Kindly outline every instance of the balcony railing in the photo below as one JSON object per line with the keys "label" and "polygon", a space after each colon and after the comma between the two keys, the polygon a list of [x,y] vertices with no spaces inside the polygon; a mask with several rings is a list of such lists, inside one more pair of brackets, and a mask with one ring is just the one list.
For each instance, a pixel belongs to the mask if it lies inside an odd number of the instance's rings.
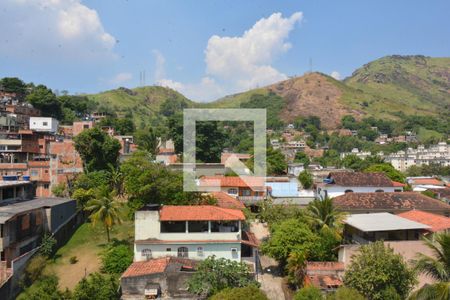
{"label": "balcony railing", "polygon": [[265,200],[266,197],[264,196],[238,196],[237,199],[238,200],[245,203],[252,203],[261,201]]}

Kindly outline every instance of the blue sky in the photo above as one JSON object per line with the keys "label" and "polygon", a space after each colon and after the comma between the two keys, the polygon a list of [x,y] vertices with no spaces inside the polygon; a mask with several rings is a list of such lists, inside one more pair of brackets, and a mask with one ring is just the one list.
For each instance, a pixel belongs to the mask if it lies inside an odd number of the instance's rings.
{"label": "blue sky", "polygon": [[194,100],[207,101],[229,94],[272,83],[294,75],[300,75],[309,69],[310,58],[314,70],[344,78],[357,68],[374,59],[390,54],[421,54],[431,56],[450,56],[450,1],[261,1],[223,1],[183,0],[175,1],[125,0],[106,1],[94,0],[1,0],[0,5],[0,27],[2,31],[0,53],[0,76],[18,76],[28,82],[43,83],[54,89],[67,90],[72,93],[95,92],[116,88],[120,86],[133,87],[140,85],[140,71],[146,71],[146,85],[156,84],[172,87]]}

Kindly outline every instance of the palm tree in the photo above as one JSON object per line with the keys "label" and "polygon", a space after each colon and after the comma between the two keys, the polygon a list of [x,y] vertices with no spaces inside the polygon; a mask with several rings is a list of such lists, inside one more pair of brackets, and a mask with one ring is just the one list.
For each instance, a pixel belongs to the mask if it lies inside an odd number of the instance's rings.
{"label": "palm tree", "polygon": [[334,206],[331,198],[326,197],[324,200],[316,199],[309,204],[307,208],[307,217],[310,221],[317,229],[321,229],[325,227],[334,229],[340,227],[345,216],[343,212],[338,211]]}
{"label": "palm tree", "polygon": [[439,233],[434,235],[434,240],[424,238],[424,242],[432,251],[434,255],[430,256],[420,253],[417,254],[417,259],[413,262],[416,271],[427,275],[438,282],[437,283],[425,286],[413,294],[410,299],[424,300],[433,299],[450,299],[450,233]]}
{"label": "palm tree", "polygon": [[110,176],[110,180],[112,188],[114,189],[119,196],[122,195],[123,179],[123,174],[120,169],[121,168],[116,167],[112,164],[108,164],[109,172]]}
{"label": "palm tree", "polygon": [[110,231],[113,225],[121,223],[120,212],[120,203],[115,200],[113,193],[109,191],[107,187],[101,187],[98,192],[95,199],[89,200],[85,209],[91,213],[90,218],[94,227],[97,222],[101,222],[105,226],[107,237],[108,242],[110,242]]}

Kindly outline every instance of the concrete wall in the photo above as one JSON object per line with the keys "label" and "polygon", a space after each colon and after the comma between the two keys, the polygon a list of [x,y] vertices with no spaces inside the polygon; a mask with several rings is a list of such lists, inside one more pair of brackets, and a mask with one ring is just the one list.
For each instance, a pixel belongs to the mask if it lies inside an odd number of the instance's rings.
{"label": "concrete wall", "polygon": [[142,240],[152,238],[158,238],[160,232],[159,211],[137,211],[135,214],[135,240]]}
{"label": "concrete wall", "polygon": [[67,222],[69,219],[75,215],[77,209],[75,200],[54,206],[50,208],[46,208],[46,214],[48,222],[48,230],[53,233],[58,230],[60,226]]}
{"label": "concrete wall", "polygon": [[317,192],[323,199],[325,196],[325,191],[327,191],[328,197],[332,198],[337,196],[344,195],[346,190],[351,190],[355,193],[370,193],[378,191],[376,190],[381,190],[384,192],[395,192],[396,187],[352,187],[332,186],[321,187]]}
{"label": "concrete wall", "polygon": [[47,117],[31,117],[30,120],[30,129],[35,131],[50,132],[57,132],[59,123],[56,119]]}
{"label": "concrete wall", "polygon": [[[200,242],[196,243],[187,243],[153,244],[135,244],[134,251],[134,257],[135,261],[143,261],[147,258],[141,254],[144,249],[150,249],[152,254],[152,258],[171,256],[177,256],[178,252],[177,251],[179,247],[188,247],[188,259],[197,259],[201,260],[213,255],[219,258],[224,258],[236,261],[241,261],[241,245],[239,242],[233,243],[205,243]],[[203,255],[199,255],[198,247],[203,247]],[[233,256],[232,252],[232,247],[238,251]],[[170,252],[166,250],[170,248]]]}

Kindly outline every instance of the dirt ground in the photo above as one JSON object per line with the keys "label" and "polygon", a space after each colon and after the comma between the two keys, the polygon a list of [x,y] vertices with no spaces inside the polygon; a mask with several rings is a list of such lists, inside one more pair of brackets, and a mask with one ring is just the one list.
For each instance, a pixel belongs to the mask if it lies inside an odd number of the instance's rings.
{"label": "dirt ground", "polygon": [[[269,257],[265,256],[260,256],[261,265],[263,269],[263,274],[258,277],[258,281],[259,281],[261,285],[261,289],[265,292],[269,299],[274,300],[285,300],[285,298],[282,287],[283,282],[283,278],[279,269],[278,268],[278,263],[273,259]],[[257,221],[256,221],[251,224],[251,230],[255,235],[258,240],[262,241],[269,236],[269,232],[267,226]]]}

